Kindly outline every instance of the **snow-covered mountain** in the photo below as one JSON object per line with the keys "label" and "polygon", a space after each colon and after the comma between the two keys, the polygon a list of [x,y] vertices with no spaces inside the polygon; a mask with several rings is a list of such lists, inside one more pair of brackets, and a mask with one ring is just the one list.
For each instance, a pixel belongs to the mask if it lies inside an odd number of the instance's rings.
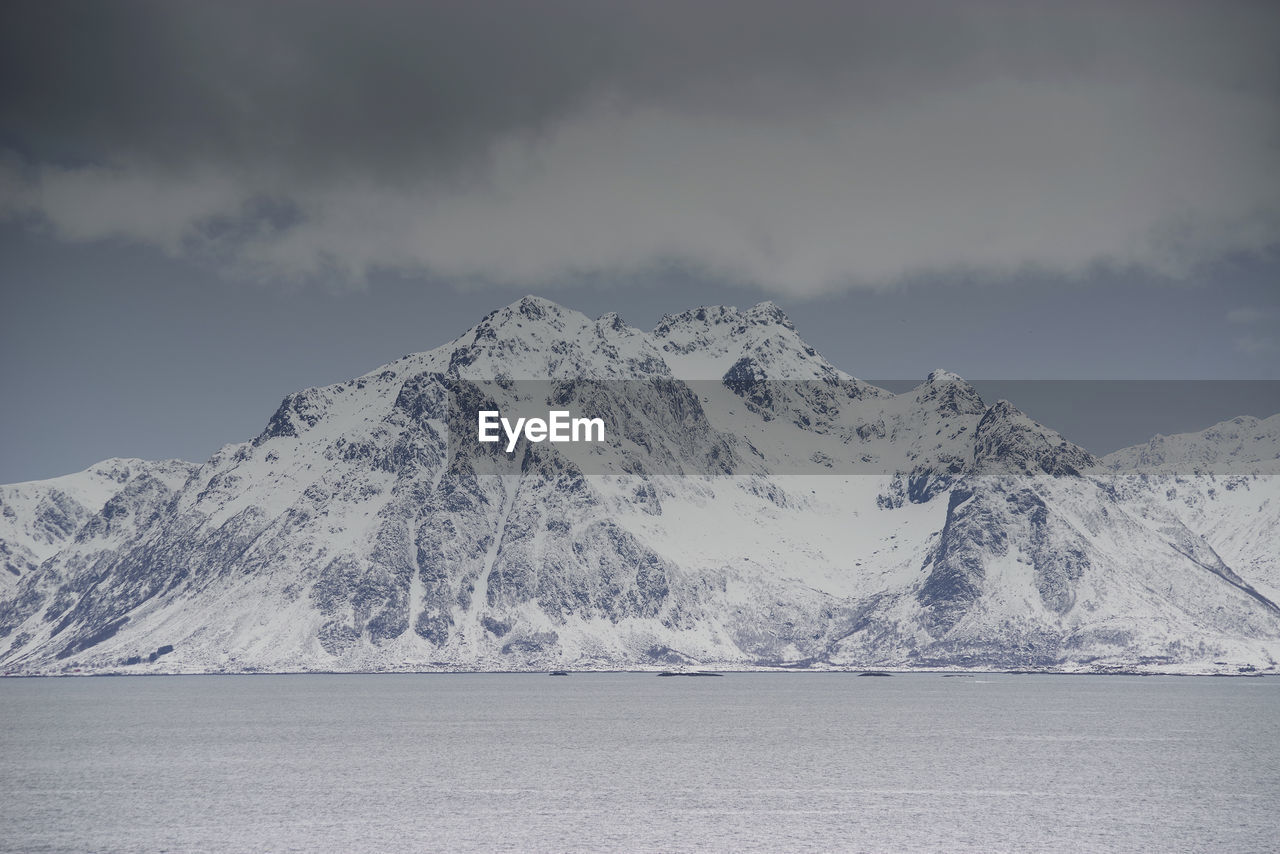
{"label": "snow-covered mountain", "polygon": [[1276,474],[1280,469],[1280,413],[1266,419],[1243,416],[1219,423],[1202,431],[1171,436],[1157,435],[1146,443],[1109,454],[1103,461],[1106,467],[1117,472],[1141,471],[1145,473],[1180,474]]}
{"label": "snow-covered mountain", "polygon": [[47,480],[0,486],[0,556],[5,572],[0,575],[0,591],[9,591],[25,576],[66,545],[84,525],[118,495],[144,477],[158,478],[175,485],[183,481],[198,467],[181,461],[150,462],[141,460],[116,458],[101,462],[81,472]]}
{"label": "snow-covered mountain", "polygon": [[[1164,440],[1157,470],[1152,449],[1129,449],[1099,460],[1001,400],[988,405],[961,377],[938,370],[912,391],[895,395],[841,372],[808,346],[776,306],[702,308],[667,317],[649,334],[610,314],[595,320],[532,296],[495,312],[456,340],[345,382],[290,394],[253,440],[225,447],[203,465],[110,461],[68,478],[1,488],[0,549],[14,567],[0,593],[0,662],[7,672],[214,672],[268,670],[607,668],[672,666],[1133,668],[1193,671],[1275,668],[1280,649],[1276,521],[1280,483],[1273,474],[1213,474],[1213,454],[1266,456],[1280,431],[1277,419]],[[608,440],[590,448],[524,443],[508,463],[496,446],[466,448],[459,411],[554,404],[598,414],[609,423]]]}

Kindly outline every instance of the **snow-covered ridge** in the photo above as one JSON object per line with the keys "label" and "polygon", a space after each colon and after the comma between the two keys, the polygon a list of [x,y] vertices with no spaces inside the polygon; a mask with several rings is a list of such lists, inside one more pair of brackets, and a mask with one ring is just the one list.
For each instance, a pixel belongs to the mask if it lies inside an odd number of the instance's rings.
{"label": "snow-covered ridge", "polygon": [[1145,443],[1116,451],[1103,458],[1102,465],[1116,472],[1141,472],[1174,474],[1241,474],[1258,473],[1275,474],[1280,472],[1280,413],[1265,419],[1248,416],[1242,416],[1221,422],[1201,431],[1166,436],[1158,435]]}
{"label": "snow-covered ridge", "polygon": [[[27,484],[3,488],[2,547],[26,561],[0,596],[0,663],[19,673],[581,667],[993,667],[1204,671],[1275,667],[1280,650],[1277,478],[1124,476],[1002,400],[989,405],[961,377],[939,370],[905,394],[890,394],[834,367],[803,340],[777,306],[702,308],[667,316],[651,333],[629,327],[614,313],[594,320],[534,296],[495,311],[454,340],[349,380],[290,394],[252,440],[227,446],[202,465],[111,461],[53,487]],[[551,380],[560,397],[632,409],[619,442],[605,450],[623,465],[599,475],[555,446],[528,446],[504,475],[449,461],[450,394],[518,397],[522,380]],[[1271,421],[1240,423],[1163,443],[1163,461],[1246,453],[1264,454]],[[877,475],[794,474],[798,471],[838,471],[852,459]],[[622,382],[642,381],[643,397],[618,397]]]}
{"label": "snow-covered ridge", "polygon": [[158,478],[175,485],[185,480],[197,466],[176,460],[154,462],[136,459],[112,458],[98,463],[80,472],[49,479],[0,486],[0,590],[12,588],[20,578],[31,572],[70,541],[87,521],[99,514],[112,498],[141,476]]}

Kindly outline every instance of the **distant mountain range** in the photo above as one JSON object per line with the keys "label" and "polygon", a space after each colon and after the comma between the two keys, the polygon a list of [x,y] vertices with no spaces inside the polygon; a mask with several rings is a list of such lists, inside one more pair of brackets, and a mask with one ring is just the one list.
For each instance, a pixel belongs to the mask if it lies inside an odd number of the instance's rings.
{"label": "distant mountain range", "polygon": [[[707,667],[1042,669],[1076,671],[1275,672],[1280,641],[1280,419],[1238,418],[1195,434],[1159,438],[1099,459],[1002,401],[987,403],[960,377],[938,370],[913,390],[896,395],[840,371],[807,345],[777,306],[702,308],[666,317],[651,333],[628,327],[615,313],[594,319],[531,296],[493,313],[452,342],[342,383],[290,394],[254,440],[225,447],[204,464],[110,460],[75,475],[0,488],[0,668],[9,673],[198,672]],[[504,469],[501,449],[464,452],[459,400],[471,406],[576,406],[607,418],[610,439],[594,449],[523,443]]]}

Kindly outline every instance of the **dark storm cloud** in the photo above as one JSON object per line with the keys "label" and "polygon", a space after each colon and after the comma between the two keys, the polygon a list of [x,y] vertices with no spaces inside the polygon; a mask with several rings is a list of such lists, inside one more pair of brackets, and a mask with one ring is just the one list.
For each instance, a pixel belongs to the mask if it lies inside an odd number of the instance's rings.
{"label": "dark storm cloud", "polygon": [[452,278],[542,283],[568,275],[676,263],[773,289],[812,292],[955,269],[1003,274],[1029,267],[1072,273],[1100,263],[1143,266],[1178,276],[1216,254],[1263,249],[1278,242],[1280,65],[1274,47],[1280,13],[1271,4],[829,3],[801,2],[9,3],[0,7],[0,181],[9,211],[72,241],[118,237],[153,244],[173,254],[201,254],[269,276],[359,278],[372,267],[433,271]]}
{"label": "dark storm cloud", "polygon": [[145,158],[172,165],[209,160],[248,167],[383,170],[450,160],[485,144],[490,136],[527,127],[569,108],[599,66],[597,40],[561,38],[553,17],[535,12],[536,4],[174,3],[106,3],[8,4],[0,44],[5,134],[29,154],[93,161],[103,158]]}

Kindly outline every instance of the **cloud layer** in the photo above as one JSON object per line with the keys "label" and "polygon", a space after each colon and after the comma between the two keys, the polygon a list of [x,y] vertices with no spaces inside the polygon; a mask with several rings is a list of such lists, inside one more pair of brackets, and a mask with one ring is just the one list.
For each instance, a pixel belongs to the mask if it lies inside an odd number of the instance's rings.
{"label": "cloud layer", "polygon": [[74,241],[126,239],[264,278],[359,282],[372,270],[387,269],[454,280],[545,287],[582,276],[648,274],[671,264],[778,293],[811,294],[935,275],[1012,276],[1028,270],[1073,276],[1105,263],[1182,279],[1225,254],[1273,251],[1280,242],[1280,67],[1273,48],[1280,15],[1270,4],[1129,4],[569,3],[277,4],[5,4],[0,25],[0,213]]}

